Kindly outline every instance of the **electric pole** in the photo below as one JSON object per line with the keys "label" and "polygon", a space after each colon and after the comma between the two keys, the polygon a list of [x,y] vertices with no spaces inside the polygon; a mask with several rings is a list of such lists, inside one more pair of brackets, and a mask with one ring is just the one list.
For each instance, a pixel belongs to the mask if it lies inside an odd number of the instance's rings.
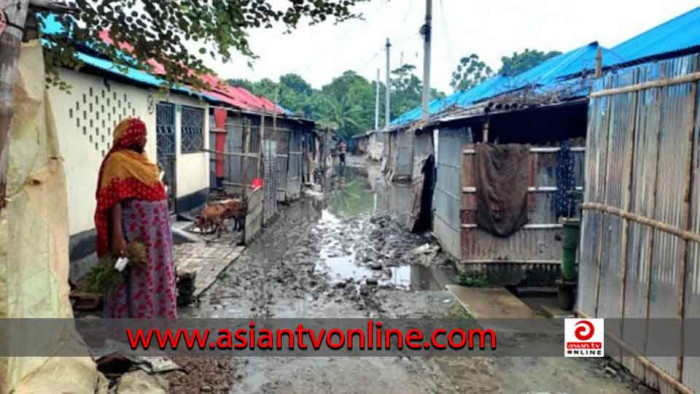
{"label": "electric pole", "polygon": [[375,111],[375,122],[374,129],[377,130],[379,129],[379,110],[380,88],[380,70],[379,68],[377,69],[376,86]]}
{"label": "electric pole", "polygon": [[425,23],[421,29],[421,33],[424,39],[424,72],[423,81],[422,104],[422,115],[424,122],[429,119],[430,84],[430,72],[431,50],[431,35],[432,13],[432,0],[426,0],[426,8]]}
{"label": "electric pole", "polygon": [[390,49],[391,45],[388,37],[386,43],[386,80],[385,103],[385,120],[386,128],[388,129],[390,122],[390,91],[391,87],[390,74]]}

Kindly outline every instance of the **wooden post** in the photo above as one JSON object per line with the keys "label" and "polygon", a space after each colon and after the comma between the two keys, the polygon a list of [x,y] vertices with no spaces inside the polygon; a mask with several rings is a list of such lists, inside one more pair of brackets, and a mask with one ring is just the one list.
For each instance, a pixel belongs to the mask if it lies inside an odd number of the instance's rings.
{"label": "wooden post", "polygon": [[3,0],[0,10],[4,9],[4,13],[6,17],[6,25],[5,30],[0,36],[0,213],[4,209],[6,202],[6,187],[9,153],[9,132],[11,120],[14,112],[13,91],[17,76],[17,70],[24,28],[29,6],[29,0],[17,0],[13,2],[9,0]]}
{"label": "wooden post", "polygon": [[[262,141],[264,141],[265,129],[265,117],[264,113],[261,113],[261,117],[260,134],[261,148],[262,146]],[[259,177],[263,168],[262,155],[263,154],[259,155],[258,164],[258,169],[257,173]]]}
{"label": "wooden post", "polygon": [[489,125],[490,121],[488,116],[487,114],[486,120],[483,127],[482,134],[482,142],[484,143],[488,143],[489,131]]}
{"label": "wooden post", "polygon": [[595,77],[596,79],[601,77],[602,75],[602,48],[598,46],[597,55],[596,53],[595,73]]}

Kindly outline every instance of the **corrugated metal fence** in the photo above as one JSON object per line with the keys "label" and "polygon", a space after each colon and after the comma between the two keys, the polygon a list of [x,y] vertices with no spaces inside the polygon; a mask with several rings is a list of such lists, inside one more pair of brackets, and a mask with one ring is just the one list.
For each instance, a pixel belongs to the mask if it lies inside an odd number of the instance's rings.
{"label": "corrugated metal fence", "polygon": [[[700,117],[698,111],[698,80],[700,76],[700,56],[694,55],[633,67],[596,81],[589,108],[584,205],[581,239],[578,310],[582,316],[641,318],[700,318],[700,236]],[[648,359],[642,356],[622,360],[634,373],[663,390],[700,390],[700,362],[697,358],[657,357]],[[623,328],[616,336],[624,345],[632,341]]]}

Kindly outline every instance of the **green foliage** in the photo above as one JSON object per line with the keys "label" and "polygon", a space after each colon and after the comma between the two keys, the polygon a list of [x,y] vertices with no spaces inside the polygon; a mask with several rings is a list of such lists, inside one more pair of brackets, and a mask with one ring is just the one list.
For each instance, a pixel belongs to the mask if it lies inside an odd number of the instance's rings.
{"label": "green foliage", "polygon": [[471,287],[485,287],[489,284],[486,275],[470,275],[463,273],[457,274],[456,280],[457,284],[464,286]]}
{"label": "green foliage", "polygon": [[546,52],[535,50],[526,49],[521,53],[514,52],[512,56],[504,56],[501,58],[502,64],[499,74],[510,76],[515,76],[543,62],[548,59],[561,54],[559,51],[552,51]]}
{"label": "green foliage", "polygon": [[130,266],[147,264],[147,253],[143,244],[136,242],[128,243],[126,254],[129,259],[129,263],[123,272],[119,272],[114,267],[118,257],[111,253],[100,259],[98,263],[82,280],[79,287],[80,290],[87,292],[99,293],[107,296],[117,290],[124,281],[124,276]]}
{"label": "green foliage", "polygon": [[[159,0],[76,0],[73,4],[79,9],[80,13],[59,15],[58,19],[67,29],[62,33],[49,36],[53,44],[47,50],[47,69],[51,82],[57,78],[57,70],[54,66],[80,67],[81,63],[74,56],[76,44],[95,51],[109,58],[121,67],[132,66],[145,70],[153,70],[150,61],[154,61],[163,66],[166,73],[163,77],[171,84],[185,83],[198,87],[207,87],[197,76],[211,71],[203,64],[203,55],[226,62],[231,61],[235,53],[250,59],[256,57],[248,41],[248,32],[253,29],[267,29],[283,25],[287,31],[293,30],[301,23],[317,24],[330,19],[340,22],[357,17],[351,10],[355,5],[366,0],[291,0],[286,2],[269,0],[195,0],[186,2]],[[130,48],[107,45],[99,36],[105,30],[114,43],[128,43]],[[189,50],[194,44],[200,48],[198,55]]]}
{"label": "green foliage", "polygon": [[[287,74],[280,76],[278,83],[266,78],[253,82],[237,79],[227,80],[229,84],[243,87],[255,94],[264,96],[272,100],[277,100],[278,104],[297,115],[316,120],[320,125],[335,129],[339,137],[348,141],[355,135],[374,128],[376,82],[371,82],[354,71],[348,70],[319,89],[315,89],[298,74]],[[407,64],[392,71],[392,102],[390,116],[394,118],[421,104],[422,84],[414,72],[415,66]],[[385,85],[380,83],[380,125],[384,124]],[[432,89],[431,98],[444,97],[444,93]]]}
{"label": "green foliage", "polygon": [[468,90],[484,81],[493,75],[493,70],[481,60],[479,58],[477,54],[471,54],[460,59],[460,61],[456,69],[452,74],[452,79],[450,85],[455,91],[464,90]]}

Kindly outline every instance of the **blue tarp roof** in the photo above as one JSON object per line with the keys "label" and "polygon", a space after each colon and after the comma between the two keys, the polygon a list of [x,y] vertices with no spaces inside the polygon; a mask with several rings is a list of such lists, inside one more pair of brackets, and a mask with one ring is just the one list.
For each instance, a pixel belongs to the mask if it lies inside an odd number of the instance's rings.
{"label": "blue tarp roof", "polygon": [[698,46],[700,46],[700,6],[690,11],[653,28],[622,43],[612,48],[612,51],[627,62],[660,55],[660,54],[676,52]]}
{"label": "blue tarp roof", "polygon": [[[597,41],[550,59],[512,78],[500,76],[488,80],[470,90],[457,92],[446,98],[433,100],[430,105],[431,117],[453,106],[468,106],[476,102],[507,92],[530,86],[538,87],[542,91],[548,91],[567,85],[571,87],[575,85],[573,78],[584,71],[594,69],[596,54],[599,47]],[[609,50],[601,47],[603,52],[603,67],[619,65],[638,60],[680,51],[700,46],[700,6],[673,19],[651,29],[620,44]],[[421,108],[417,107],[403,114],[391,122],[391,126],[398,126],[419,120],[421,116]],[[588,93],[586,86],[579,86],[572,94],[584,95]]]}
{"label": "blue tarp roof", "polygon": [[[514,77],[509,77],[501,75],[491,78],[469,90],[457,92],[445,98],[433,100],[430,104],[429,109],[431,116],[444,111],[454,106],[467,107],[475,103],[495,96],[504,93],[530,86],[534,87],[543,86],[554,88],[568,78],[582,74],[586,70],[590,71],[594,70],[598,48],[602,49],[604,66],[611,65],[621,60],[607,49],[599,46],[596,41],[584,46],[554,57]],[[392,121],[390,126],[398,126],[421,119],[421,107],[416,107]],[[586,95],[588,91],[580,91],[580,95]]]}

